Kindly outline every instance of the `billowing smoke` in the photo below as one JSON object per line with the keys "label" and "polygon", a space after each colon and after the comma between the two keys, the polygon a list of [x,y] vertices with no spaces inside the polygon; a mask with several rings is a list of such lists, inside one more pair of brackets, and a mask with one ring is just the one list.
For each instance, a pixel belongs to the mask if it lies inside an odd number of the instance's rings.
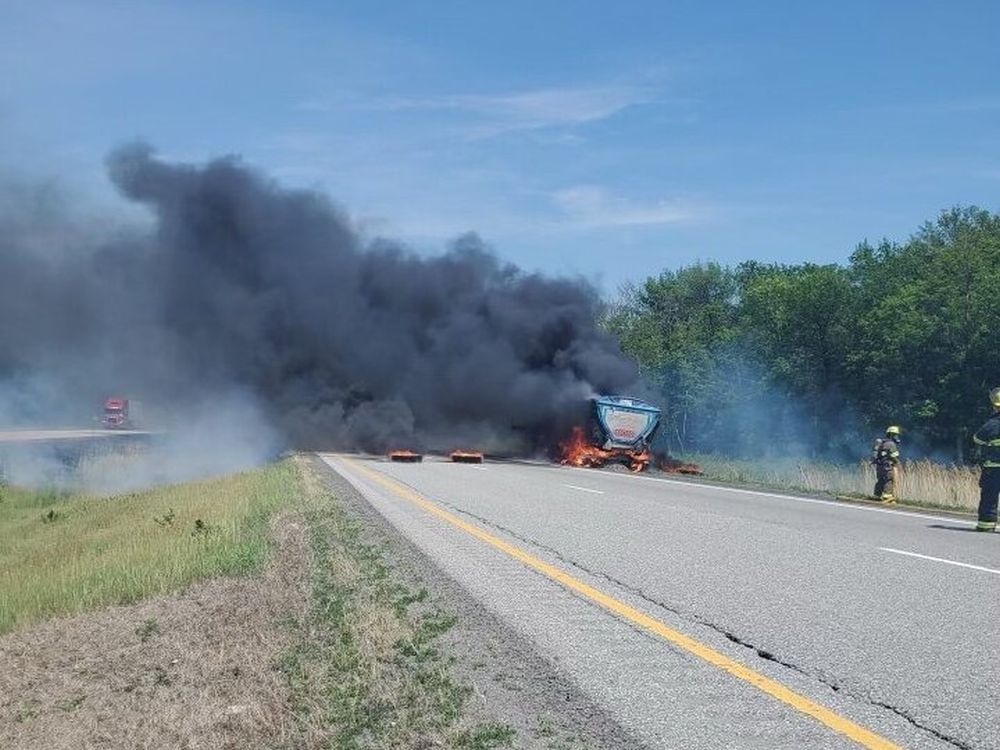
{"label": "billowing smoke", "polygon": [[421,257],[395,242],[363,239],[342,211],[317,191],[284,189],[231,157],[197,165],[166,163],[144,145],[116,149],[108,159],[109,175],[123,196],[148,208],[154,220],[149,228],[114,229],[68,221],[63,210],[22,198],[4,201],[0,224],[0,422],[72,421],[93,410],[102,395],[123,394],[142,399],[150,415],[178,430],[192,410],[211,414],[213,399],[237,395],[292,447],[380,451],[395,446],[435,449],[466,447],[516,453],[534,452],[577,417],[580,402],[596,392],[627,392],[636,388],[637,370],[595,322],[598,297],[587,283],[526,273],[499,260],[474,234],[459,238],[441,256]]}

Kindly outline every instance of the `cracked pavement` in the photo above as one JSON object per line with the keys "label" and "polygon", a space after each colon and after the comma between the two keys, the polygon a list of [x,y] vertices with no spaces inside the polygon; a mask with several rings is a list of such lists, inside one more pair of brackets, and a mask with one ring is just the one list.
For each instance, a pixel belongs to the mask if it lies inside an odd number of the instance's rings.
{"label": "cracked pavement", "polygon": [[[322,457],[350,481],[379,512],[497,618],[534,643],[543,656],[649,748],[854,747],[852,740],[667,642],[641,630],[399,497],[356,470],[358,463],[388,475],[463,518],[904,748],[1000,748],[995,726],[1000,624],[1000,562],[1000,536],[969,533],[967,521],[674,481],[526,463],[453,464],[428,458],[422,465],[329,456]],[[973,565],[976,569],[890,553],[892,549]]]}

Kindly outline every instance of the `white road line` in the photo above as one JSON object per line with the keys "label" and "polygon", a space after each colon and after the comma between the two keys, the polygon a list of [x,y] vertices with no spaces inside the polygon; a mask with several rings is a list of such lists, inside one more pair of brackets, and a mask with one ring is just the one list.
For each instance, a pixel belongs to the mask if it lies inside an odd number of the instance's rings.
{"label": "white road line", "polygon": [[958,517],[940,516],[907,511],[856,505],[841,501],[810,498],[789,494],[775,493],[679,480],[628,474],[619,474],[584,468],[561,466],[561,470],[596,473],[603,478],[626,480],[641,480],[696,488],[757,496],[811,504],[818,504],[837,509],[879,513],[974,526],[976,522]]}
{"label": "white road line", "polygon": [[595,494],[605,494],[604,491],[588,488],[570,484],[563,484],[563,486],[580,491]]}
{"label": "white road line", "polygon": [[906,551],[890,548],[879,547],[881,551],[922,559],[932,561],[948,564],[989,573],[1000,575],[1000,570],[988,568],[971,564]]}

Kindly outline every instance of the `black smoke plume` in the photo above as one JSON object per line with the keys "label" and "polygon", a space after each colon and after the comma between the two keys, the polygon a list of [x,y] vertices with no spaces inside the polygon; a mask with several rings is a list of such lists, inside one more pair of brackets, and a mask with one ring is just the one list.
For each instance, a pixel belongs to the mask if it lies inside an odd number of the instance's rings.
{"label": "black smoke plume", "polygon": [[459,238],[439,257],[421,257],[393,241],[364,239],[328,197],[313,191],[285,189],[231,157],[199,165],[167,163],[142,144],[117,149],[108,159],[109,175],[123,196],[148,208],[154,219],[149,229],[84,228],[33,200],[5,200],[0,222],[0,423],[69,419],[111,392],[139,397],[164,421],[186,408],[210,415],[217,399],[238,394],[262,412],[289,445],[306,448],[382,450],[396,446],[435,449],[470,447],[513,453],[535,452],[578,417],[580,402],[596,392],[628,392],[636,389],[637,371],[594,321],[599,299],[586,282],[529,274],[499,260],[474,234]]}

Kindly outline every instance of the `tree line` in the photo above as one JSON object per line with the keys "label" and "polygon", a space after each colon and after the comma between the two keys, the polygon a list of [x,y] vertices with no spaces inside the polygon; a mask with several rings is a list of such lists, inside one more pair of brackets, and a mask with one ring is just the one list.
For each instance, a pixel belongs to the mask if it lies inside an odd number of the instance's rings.
{"label": "tree line", "polygon": [[751,261],[734,266],[698,262],[627,287],[604,314],[604,325],[617,336],[624,351],[634,357],[656,397],[666,408],[661,438],[674,453],[711,452],[742,456],[803,455],[844,458],[864,452],[868,440],[889,424],[902,424],[909,453],[955,460],[967,460],[971,433],[990,412],[986,391],[1000,383],[1000,215],[971,206],[947,210],[904,242],[860,243],[845,264],[769,264]]}

